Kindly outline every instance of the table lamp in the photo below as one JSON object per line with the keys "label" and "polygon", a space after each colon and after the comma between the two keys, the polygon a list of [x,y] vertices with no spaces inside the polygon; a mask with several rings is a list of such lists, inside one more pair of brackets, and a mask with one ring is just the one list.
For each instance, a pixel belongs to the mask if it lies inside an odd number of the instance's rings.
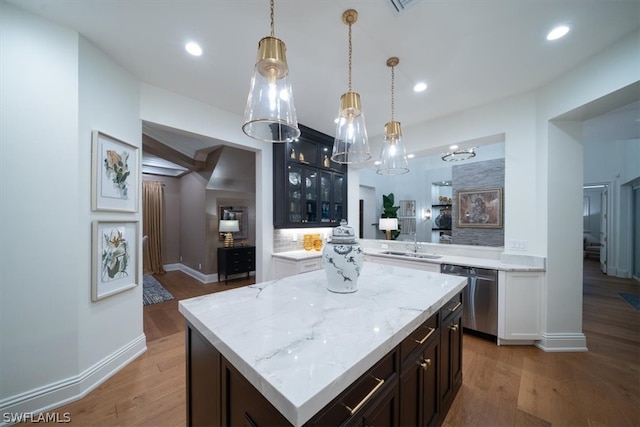
{"label": "table lamp", "polygon": [[379,223],[379,229],[385,231],[386,237],[387,240],[391,240],[391,231],[393,230],[397,230],[398,228],[398,222],[397,218],[380,218]]}
{"label": "table lamp", "polygon": [[220,220],[219,227],[219,232],[225,234],[224,247],[233,247],[234,242],[233,241],[233,237],[232,232],[239,232],[239,220]]}

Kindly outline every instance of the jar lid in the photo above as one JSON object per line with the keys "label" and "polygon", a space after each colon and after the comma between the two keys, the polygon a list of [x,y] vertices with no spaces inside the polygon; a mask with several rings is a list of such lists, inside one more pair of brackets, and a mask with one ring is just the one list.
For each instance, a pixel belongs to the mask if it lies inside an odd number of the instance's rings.
{"label": "jar lid", "polygon": [[346,220],[342,219],[339,226],[333,229],[332,238],[332,243],[355,243],[355,233],[353,228],[347,224]]}

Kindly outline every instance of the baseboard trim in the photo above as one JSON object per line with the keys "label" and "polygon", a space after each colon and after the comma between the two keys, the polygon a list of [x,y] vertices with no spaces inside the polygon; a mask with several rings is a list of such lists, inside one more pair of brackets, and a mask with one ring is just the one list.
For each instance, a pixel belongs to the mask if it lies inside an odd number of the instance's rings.
{"label": "baseboard trim", "polygon": [[5,399],[0,402],[0,412],[4,416],[0,421],[0,426],[11,425],[5,419],[5,414],[16,415],[28,413],[37,414],[59,407],[82,398],[123,368],[136,358],[146,351],[146,338],[144,333],[129,343],[79,374]]}
{"label": "baseboard trim", "polygon": [[586,336],[582,333],[543,333],[542,339],[536,342],[535,346],[546,352],[584,352],[588,351],[586,343]]}
{"label": "baseboard trim", "polygon": [[176,264],[168,264],[163,266],[165,271],[181,271],[188,275],[205,284],[213,283],[218,282],[218,274],[205,274],[190,267],[181,263]]}

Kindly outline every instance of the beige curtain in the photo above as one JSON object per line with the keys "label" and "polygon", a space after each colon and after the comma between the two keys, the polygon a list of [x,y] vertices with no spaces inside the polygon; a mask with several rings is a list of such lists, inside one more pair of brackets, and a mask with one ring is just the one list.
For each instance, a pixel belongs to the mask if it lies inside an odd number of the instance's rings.
{"label": "beige curtain", "polygon": [[161,182],[151,181],[143,181],[143,268],[144,274],[151,274],[164,273],[162,253],[162,226],[163,222],[164,186]]}

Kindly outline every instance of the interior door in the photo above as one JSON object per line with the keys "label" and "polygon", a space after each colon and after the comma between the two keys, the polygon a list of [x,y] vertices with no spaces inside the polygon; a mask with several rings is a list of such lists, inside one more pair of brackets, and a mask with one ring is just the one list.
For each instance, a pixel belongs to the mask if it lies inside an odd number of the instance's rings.
{"label": "interior door", "polygon": [[607,274],[607,255],[608,251],[607,247],[608,233],[608,188],[601,192],[601,214],[600,237],[599,241],[601,245],[600,256],[600,268],[603,273]]}

